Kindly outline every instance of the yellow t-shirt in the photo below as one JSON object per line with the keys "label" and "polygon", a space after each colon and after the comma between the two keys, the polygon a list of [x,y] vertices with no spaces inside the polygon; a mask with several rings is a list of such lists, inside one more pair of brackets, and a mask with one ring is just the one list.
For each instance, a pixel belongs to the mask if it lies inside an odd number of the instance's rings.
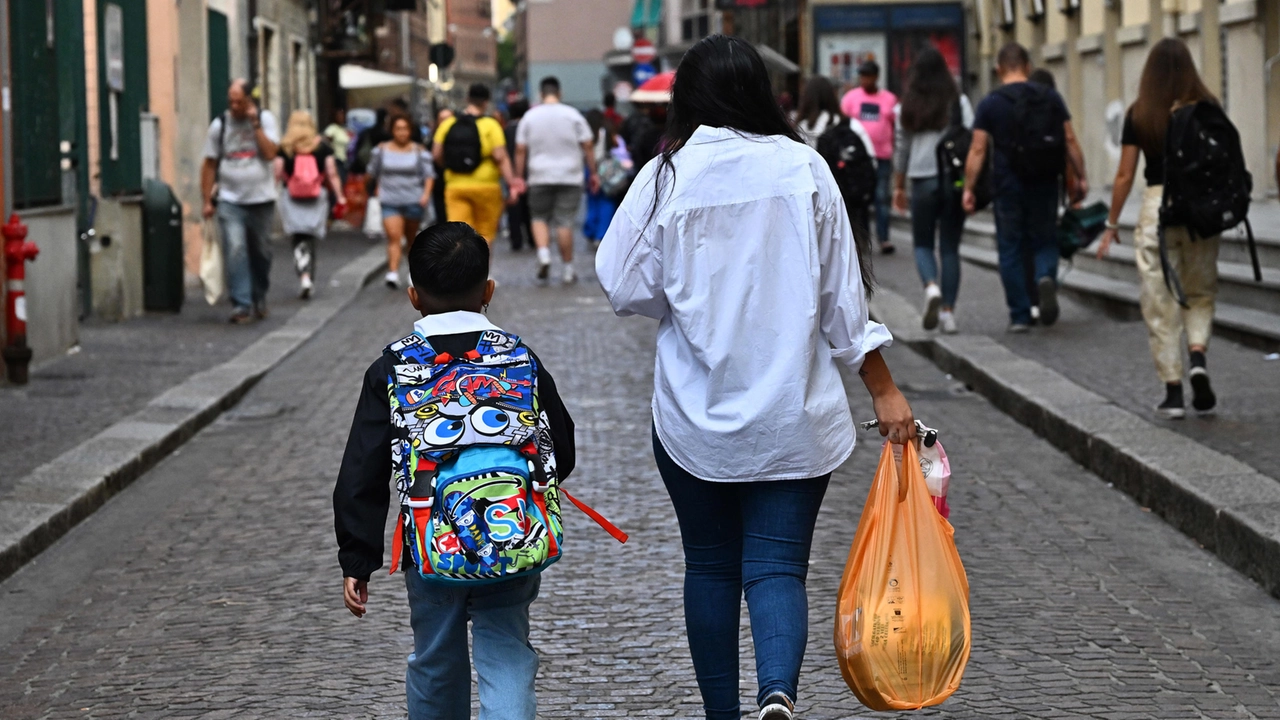
{"label": "yellow t-shirt", "polygon": [[[505,135],[502,126],[492,117],[478,117],[477,128],[480,138],[482,160],[476,170],[469,174],[457,173],[451,170],[445,169],[445,186],[466,187],[489,185],[499,185],[501,178],[501,172],[493,157],[494,148],[506,147]],[[434,135],[434,142],[443,145],[446,136],[455,123],[457,118],[451,117],[440,124]]]}

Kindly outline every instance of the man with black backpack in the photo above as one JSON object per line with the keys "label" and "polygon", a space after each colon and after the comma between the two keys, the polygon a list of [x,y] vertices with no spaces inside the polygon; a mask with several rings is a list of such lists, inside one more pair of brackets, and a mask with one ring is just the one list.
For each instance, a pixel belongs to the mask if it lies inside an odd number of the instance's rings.
{"label": "man with black backpack", "polygon": [[1034,258],[1034,275],[1040,298],[1040,322],[1051,326],[1059,316],[1056,279],[1059,256],[1056,231],[1060,179],[1069,161],[1076,175],[1076,187],[1067,189],[1073,198],[1083,197],[1087,191],[1084,162],[1065,104],[1056,90],[1029,82],[1030,62],[1026,48],[1011,42],[1001,49],[997,58],[1001,87],[988,95],[977,107],[972,143],[968,157],[963,202],[966,212],[973,213],[978,205],[974,189],[983,168],[989,143],[994,144],[992,179],[1000,274],[1010,314],[1009,333],[1027,333],[1031,322],[1031,304],[1025,269],[1027,252]]}
{"label": "man with black backpack", "polygon": [[492,94],[487,86],[477,83],[469,88],[467,106],[463,112],[441,122],[434,133],[433,160],[445,168],[445,202],[447,221],[464,222],[472,226],[491,244],[496,237],[504,207],[501,181],[506,181],[513,201],[525,191],[524,179],[514,176],[508,153],[504,129],[498,121],[485,113]]}

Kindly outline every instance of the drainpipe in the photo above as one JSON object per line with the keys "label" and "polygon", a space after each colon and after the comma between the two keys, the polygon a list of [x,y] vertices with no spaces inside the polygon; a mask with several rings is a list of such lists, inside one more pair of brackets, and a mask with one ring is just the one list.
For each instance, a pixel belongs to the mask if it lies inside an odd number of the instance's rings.
{"label": "drainpipe", "polygon": [[0,0],[0,114],[2,114],[3,136],[3,166],[0,170],[3,173],[0,182],[3,186],[3,204],[0,208],[0,217],[8,217],[13,210],[12,128],[12,110],[11,87],[9,10],[9,0]]}

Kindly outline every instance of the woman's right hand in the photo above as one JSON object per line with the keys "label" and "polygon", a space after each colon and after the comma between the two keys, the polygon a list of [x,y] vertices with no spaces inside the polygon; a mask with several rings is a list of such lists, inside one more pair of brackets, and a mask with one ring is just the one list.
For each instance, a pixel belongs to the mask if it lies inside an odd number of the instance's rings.
{"label": "woman's right hand", "polygon": [[893,208],[899,212],[904,213],[908,212],[908,204],[906,192],[904,188],[895,188],[893,195]]}
{"label": "woman's right hand", "polygon": [[1114,228],[1107,228],[1102,235],[1101,240],[1095,256],[1099,259],[1103,259],[1109,252],[1112,243],[1119,242],[1118,235],[1118,230]]}
{"label": "woman's right hand", "polygon": [[914,439],[917,433],[913,412],[906,398],[895,385],[873,397],[873,407],[880,433],[892,443],[903,444]]}

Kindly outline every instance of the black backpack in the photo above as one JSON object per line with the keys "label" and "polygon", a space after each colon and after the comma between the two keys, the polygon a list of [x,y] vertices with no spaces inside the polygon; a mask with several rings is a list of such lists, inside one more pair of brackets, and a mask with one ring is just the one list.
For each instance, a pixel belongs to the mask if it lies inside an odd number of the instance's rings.
{"label": "black backpack", "polygon": [[[962,203],[967,161],[973,137],[972,131],[964,126],[962,106],[958,97],[951,111],[951,121],[940,137],[936,149],[940,200],[945,212],[962,212]],[[992,203],[993,195],[990,176],[990,156],[989,154],[973,189],[976,201],[975,211],[984,209]]]}
{"label": "black backpack", "polygon": [[1192,239],[1215,236],[1244,222],[1256,281],[1261,282],[1262,278],[1251,226],[1247,218],[1252,189],[1252,178],[1246,166],[1237,130],[1222,108],[1214,102],[1202,101],[1178,109],[1172,114],[1166,135],[1165,148],[1165,170],[1159,232],[1161,261],[1167,284],[1181,305],[1186,306],[1186,298],[1176,274],[1169,262],[1164,233],[1165,227],[1186,226]]}
{"label": "black backpack", "polygon": [[865,208],[873,202],[878,178],[875,160],[861,137],[851,126],[850,121],[842,119],[823,132],[817,143],[817,151],[827,162],[847,205],[852,208]]}
{"label": "black backpack", "polygon": [[1064,173],[1066,156],[1065,119],[1052,90],[1032,83],[1021,83],[1018,92],[1010,86],[995,91],[1014,104],[1012,132],[1007,145],[1010,168],[1019,179],[1029,182],[1053,179]]}
{"label": "black backpack", "polygon": [[445,136],[443,146],[444,165],[448,170],[462,174],[471,174],[477,169],[482,160],[481,141],[477,123],[477,118],[467,113],[462,113],[456,117],[456,121]]}

